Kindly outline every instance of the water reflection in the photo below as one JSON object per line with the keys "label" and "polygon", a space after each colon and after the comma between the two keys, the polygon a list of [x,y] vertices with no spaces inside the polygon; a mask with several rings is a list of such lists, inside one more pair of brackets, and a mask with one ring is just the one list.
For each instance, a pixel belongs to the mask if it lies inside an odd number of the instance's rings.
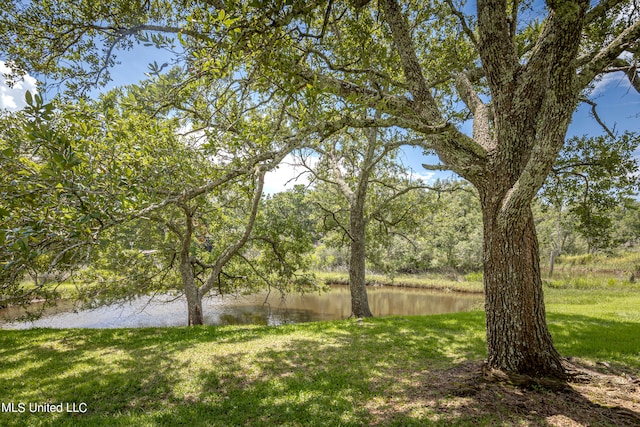
{"label": "water reflection", "polygon": [[[266,294],[232,297],[211,297],[202,302],[205,315],[205,323],[213,325],[248,324],[274,325],[325,320],[344,319],[351,314],[349,292],[348,286],[332,286],[330,291],[322,294],[288,295],[283,297],[275,292],[267,298]],[[120,304],[75,313],[71,312],[52,314],[32,322],[5,324],[3,328],[18,328],[44,327],[63,328],[71,327],[88,328],[140,327],[153,326],[176,326],[187,325],[185,299],[166,296],[156,296],[155,298],[143,297],[130,303]],[[375,287],[368,289],[370,307],[375,316],[404,315],[423,315],[464,311],[471,309],[482,302],[482,295],[446,293],[419,289],[390,287]],[[6,320],[10,314],[4,310],[0,310],[0,318]]]}

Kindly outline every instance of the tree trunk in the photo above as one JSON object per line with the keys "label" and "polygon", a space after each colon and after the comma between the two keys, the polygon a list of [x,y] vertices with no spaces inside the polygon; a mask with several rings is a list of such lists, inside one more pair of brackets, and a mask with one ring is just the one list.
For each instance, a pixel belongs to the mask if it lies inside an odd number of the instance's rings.
{"label": "tree trunk", "polygon": [[188,315],[188,326],[198,325],[202,325],[203,323],[202,298],[199,292],[194,279],[192,267],[187,252],[187,257],[181,257],[180,270],[183,287],[187,301]]}
{"label": "tree trunk", "polygon": [[488,355],[488,364],[490,368],[538,377],[546,376],[564,378],[565,374],[560,355],[553,346],[552,339],[547,327],[539,262],[539,254],[537,238],[531,208],[527,209],[522,218],[514,219],[501,226],[496,219],[497,206],[489,206],[483,201],[484,243],[484,276]]}
{"label": "tree trunk", "polygon": [[358,203],[351,206],[350,215],[350,234],[351,238],[350,249],[349,276],[349,280],[352,308],[352,315],[356,317],[371,317],[373,316],[370,310],[366,288],[366,224],[363,206]]}
{"label": "tree trunk", "polygon": [[188,208],[185,204],[182,208],[185,215],[185,228],[181,243],[180,260],[179,269],[181,276],[183,287],[187,301],[188,311],[188,326],[203,325],[202,304],[202,296],[197,287],[194,276],[193,269],[191,264],[190,251],[193,232],[193,211]]}
{"label": "tree trunk", "polygon": [[186,293],[188,309],[188,326],[201,325],[204,323],[203,316],[202,303],[202,299],[199,295],[197,289],[194,289],[195,292],[184,292]]}
{"label": "tree trunk", "polygon": [[562,208],[558,208],[558,213],[556,221],[556,238],[552,248],[550,256],[549,271],[549,277],[552,277],[554,271],[556,258],[564,251],[564,247],[566,239],[566,234],[563,229],[562,224]]}
{"label": "tree trunk", "polygon": [[555,260],[557,256],[559,251],[556,249],[552,249],[551,251],[549,265],[549,276],[550,278],[553,276],[555,264]]}

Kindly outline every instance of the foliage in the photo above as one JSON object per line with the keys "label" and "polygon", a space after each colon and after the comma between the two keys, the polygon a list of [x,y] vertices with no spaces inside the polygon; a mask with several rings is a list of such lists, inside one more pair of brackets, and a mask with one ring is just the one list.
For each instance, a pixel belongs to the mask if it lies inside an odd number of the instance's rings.
{"label": "foliage", "polygon": [[[65,185],[72,179],[81,160],[72,146],[72,141],[65,135],[56,134],[55,127],[47,128],[46,123],[55,120],[54,105],[44,105],[41,96],[27,95],[28,107],[21,113],[3,115],[0,158],[0,190],[2,194],[0,208],[1,230],[0,228],[2,294],[7,295],[19,288],[23,276],[29,272],[37,280],[36,285],[42,281],[39,276],[52,272],[49,265],[69,261],[75,254],[70,251],[66,252],[61,249],[67,242],[79,249],[91,237],[91,223],[96,222],[87,211],[81,212],[83,221],[79,221],[78,210],[82,209],[83,201],[65,190]],[[56,221],[49,224],[44,223],[52,211],[60,214]]]}
{"label": "foliage", "polygon": [[[27,275],[34,279],[36,290],[43,291],[43,287],[51,274],[72,271],[87,260],[93,247],[99,244],[100,231],[126,220],[134,210],[158,200],[157,189],[169,190],[186,176],[194,173],[186,167],[181,168],[182,177],[177,171],[183,151],[173,134],[171,121],[151,120],[133,111],[117,110],[112,94],[93,104],[82,102],[75,105],[61,104],[43,104],[40,96],[27,95],[28,108],[5,118],[9,124],[3,128],[2,172],[3,214],[2,238],[3,258],[3,285],[12,289],[3,294],[21,297],[22,279]],[[22,297],[32,299],[28,291]]]}
{"label": "foliage", "polygon": [[314,235],[313,224],[310,219],[311,213],[311,208],[306,199],[307,195],[304,186],[295,186],[293,189],[266,197],[263,203],[248,252],[258,254],[256,263],[263,272],[258,275],[267,278],[267,284],[285,291],[292,288],[302,292],[310,290],[316,283],[313,277],[309,274]]}
{"label": "foliage", "polygon": [[571,138],[566,143],[550,175],[541,191],[540,196],[546,211],[557,212],[558,221],[568,221],[567,216],[574,217],[576,231],[587,240],[589,251],[604,249],[613,242],[611,235],[613,230],[612,218],[614,210],[627,199],[637,192],[640,187],[638,179],[638,163],[633,154],[640,142],[636,134],[626,133],[619,137],[607,136]]}
{"label": "foliage", "polygon": [[[477,188],[483,216],[487,328],[490,366],[512,372],[563,377],[562,362],[549,334],[542,304],[538,249],[531,205],[560,152],[575,106],[604,73],[623,72],[638,90],[637,43],[640,38],[640,10],[631,0],[596,3],[551,1],[547,3],[478,1],[475,14],[457,2],[340,1],[284,2],[238,1],[176,2],[160,1],[131,4],[121,1],[73,2],[66,0],[53,4],[45,0],[3,5],[0,16],[0,50],[18,71],[39,71],[60,81],[73,77],[70,87],[88,88],[104,82],[117,50],[138,42],[170,49],[175,37],[181,46],[176,56],[189,79],[167,95],[167,104],[198,117],[198,124],[208,125],[213,111],[226,108],[228,92],[239,98],[224,129],[244,128],[243,114],[255,108],[257,121],[269,126],[251,126],[259,147],[264,147],[273,134],[291,142],[291,146],[312,145],[345,128],[399,128],[422,135],[421,146],[436,153],[443,163],[429,168],[453,170]],[[588,224],[583,234],[607,227],[602,215],[578,208],[575,213]],[[461,120],[473,117],[472,135],[462,133]],[[150,75],[159,77],[165,66],[153,63]],[[278,112],[265,121],[258,120],[267,110]],[[589,235],[590,244],[597,245],[596,235]]]}
{"label": "foliage", "polygon": [[[268,116],[253,120],[246,114],[240,132],[240,123],[231,133],[216,132],[211,122],[205,130],[194,132],[187,130],[199,119],[153,108],[165,87],[181,77],[176,70],[165,76],[157,76],[141,84],[109,92],[96,101],[62,102],[44,105],[40,96],[26,96],[30,108],[6,117],[2,151],[6,186],[2,190],[7,202],[1,209],[3,221],[2,233],[3,265],[3,296],[12,303],[29,303],[37,290],[39,296],[55,298],[55,294],[44,294],[52,273],[59,274],[54,282],[69,278],[72,272],[81,285],[79,296],[86,302],[93,305],[176,288],[180,277],[176,272],[184,265],[193,270],[192,275],[210,290],[215,279],[219,293],[254,290],[261,284],[286,283],[293,278],[299,279],[301,286],[311,284],[311,278],[299,272],[306,262],[303,254],[310,246],[303,232],[292,226],[293,210],[286,215],[284,203],[274,208],[285,196],[271,202],[262,220],[262,234],[245,253],[239,253],[251,231],[255,217],[247,209],[247,200],[259,200],[250,172],[258,165],[262,175],[288,152],[287,146],[277,152],[282,139],[271,141],[263,137],[242,143],[244,136],[253,135],[269,122]],[[33,278],[36,285],[25,285],[22,279]],[[181,257],[184,248],[188,258]]]}

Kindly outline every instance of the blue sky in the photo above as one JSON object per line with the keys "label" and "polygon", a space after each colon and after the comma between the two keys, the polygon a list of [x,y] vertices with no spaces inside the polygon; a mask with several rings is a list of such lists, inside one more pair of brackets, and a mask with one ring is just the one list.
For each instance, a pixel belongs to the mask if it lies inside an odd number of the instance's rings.
{"label": "blue sky", "polygon": [[[630,85],[622,72],[607,75],[598,83],[590,98],[598,103],[598,113],[609,128],[615,128],[618,132],[631,131],[640,131],[640,95]],[[151,47],[138,46],[132,50],[118,53],[118,57],[121,63],[111,70],[113,81],[110,87],[135,83],[145,78],[144,73],[148,71],[148,64],[154,61],[162,63],[171,59],[167,52]],[[424,155],[420,148],[404,148],[400,157],[404,164],[412,169],[416,175],[433,180],[437,178],[443,179],[456,178],[455,173],[448,171],[434,172],[426,171],[421,165],[425,163],[434,164],[438,163],[437,157]],[[4,63],[0,61],[0,108],[16,109],[24,106],[24,91],[35,89],[35,79],[29,76],[20,84],[11,89],[7,87],[1,74],[8,71]],[[294,159],[288,156],[279,169],[268,174],[266,185],[266,192],[273,193],[292,186],[297,182],[289,180],[300,174],[301,169],[293,167]],[[591,106],[582,103],[575,113],[567,137],[578,135],[600,135],[604,132],[591,116]],[[466,123],[461,130],[467,133],[471,133],[471,123]]]}

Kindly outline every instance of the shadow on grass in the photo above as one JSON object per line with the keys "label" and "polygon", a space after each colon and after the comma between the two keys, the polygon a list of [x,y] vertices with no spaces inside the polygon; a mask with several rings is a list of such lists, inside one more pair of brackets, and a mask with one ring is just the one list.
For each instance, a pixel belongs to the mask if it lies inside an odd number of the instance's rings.
{"label": "shadow on grass", "polygon": [[[263,425],[485,425],[503,421],[514,422],[537,420],[546,416],[574,417],[570,409],[556,405],[550,415],[533,409],[557,398],[557,394],[546,391],[525,391],[498,384],[487,384],[479,380],[479,360],[486,357],[483,313],[473,312],[442,316],[394,318],[267,327],[131,329],[109,330],[61,330],[0,331],[0,402],[53,403],[65,402],[87,403],[87,414],[0,413],[1,425],[188,425],[192,426]],[[553,315],[550,320],[560,350],[570,355],[589,357],[589,347],[580,347],[576,341],[615,332],[620,337],[637,335],[637,325],[616,324],[604,325],[586,317]],[[582,408],[586,421],[590,412],[604,410],[575,392],[570,399],[575,407]],[[613,362],[626,363],[628,346],[615,349]],[[562,338],[564,333],[575,342]]]}
{"label": "shadow on grass", "polygon": [[585,316],[556,314],[552,313],[548,317],[549,327],[554,339],[554,343],[561,354],[576,357],[582,357],[626,367],[636,375],[640,375],[640,324],[635,322],[622,322],[603,320],[597,318]]}
{"label": "shadow on grass", "polygon": [[[267,328],[246,327],[227,330],[220,328],[191,328],[110,329],[92,330],[72,329],[64,330],[42,329],[0,332],[0,403],[24,403],[24,413],[0,413],[0,425],[75,425],[79,423],[86,425],[114,425],[108,419],[140,411],[159,411],[175,400],[173,390],[175,382],[184,371],[189,359],[181,360],[177,356],[195,346],[208,343],[247,342],[266,332]],[[31,405],[68,403],[87,404],[87,414],[34,413],[30,411]]]}

